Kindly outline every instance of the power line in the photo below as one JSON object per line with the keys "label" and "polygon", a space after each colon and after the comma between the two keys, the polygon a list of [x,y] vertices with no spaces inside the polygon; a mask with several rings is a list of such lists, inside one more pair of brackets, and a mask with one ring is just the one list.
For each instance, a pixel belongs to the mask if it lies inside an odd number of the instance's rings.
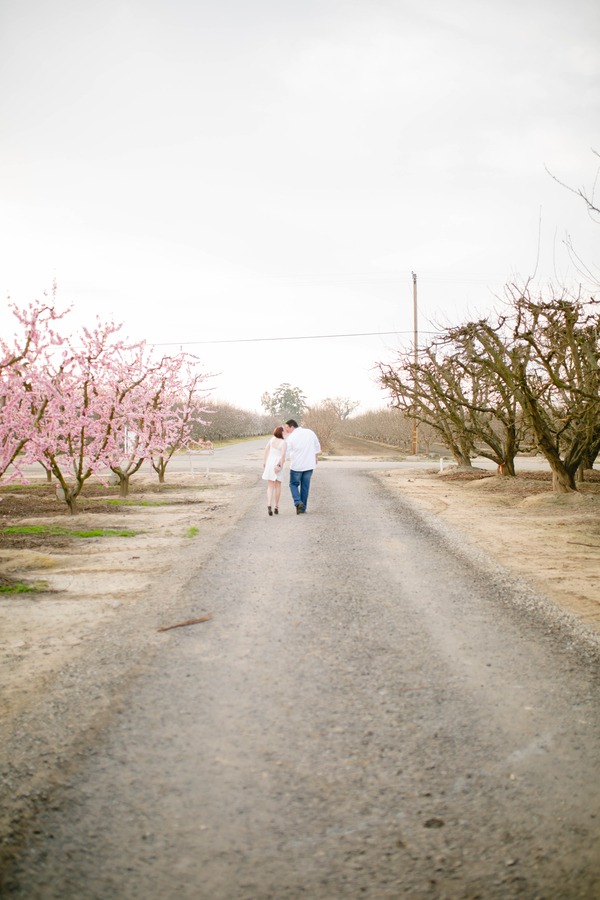
{"label": "power line", "polygon": [[[337,272],[319,273],[260,274],[248,273],[230,275],[231,278],[238,280],[259,281],[277,283],[288,283],[292,285],[315,285],[382,284],[380,283],[398,284],[404,276],[393,273]],[[478,277],[465,277],[453,274],[447,274],[442,273],[420,276],[420,281],[429,284],[485,285],[498,281],[504,284],[505,276],[501,273]]]}
{"label": "power line", "polygon": [[[314,335],[287,336],[279,337],[261,337],[229,339],[191,341],[183,341],[161,342],[152,344],[152,346],[179,346],[206,345],[259,342],[285,341],[300,340],[315,340],[335,338],[360,337],[369,336],[387,336],[413,333],[409,331],[388,331],[386,332],[349,333]],[[424,332],[431,335],[438,332]]]}

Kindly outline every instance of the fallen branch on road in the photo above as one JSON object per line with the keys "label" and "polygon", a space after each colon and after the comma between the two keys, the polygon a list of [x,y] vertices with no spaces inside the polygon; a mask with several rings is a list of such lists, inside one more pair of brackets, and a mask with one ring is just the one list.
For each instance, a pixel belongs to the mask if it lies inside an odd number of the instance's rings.
{"label": "fallen branch on road", "polygon": [[204,616],[187,620],[173,625],[165,626],[158,628],[158,632],[163,632],[169,630],[180,627],[183,627],[200,623],[207,622],[213,618],[212,612]]}

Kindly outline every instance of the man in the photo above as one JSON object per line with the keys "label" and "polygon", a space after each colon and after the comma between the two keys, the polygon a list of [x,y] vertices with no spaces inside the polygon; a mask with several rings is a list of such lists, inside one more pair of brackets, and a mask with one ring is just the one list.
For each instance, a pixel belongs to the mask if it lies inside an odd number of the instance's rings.
{"label": "man", "polygon": [[318,461],[318,454],[322,451],[316,434],[308,428],[300,427],[294,419],[289,419],[284,426],[286,449],[286,454],[285,458],[290,460],[290,489],[297,514],[303,514],[306,510],[312,473]]}

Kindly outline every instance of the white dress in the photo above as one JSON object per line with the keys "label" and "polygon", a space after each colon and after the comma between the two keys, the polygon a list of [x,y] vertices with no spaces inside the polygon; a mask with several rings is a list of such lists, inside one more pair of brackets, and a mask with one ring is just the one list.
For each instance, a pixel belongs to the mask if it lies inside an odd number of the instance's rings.
{"label": "white dress", "polygon": [[273,436],[267,444],[269,451],[262,476],[263,480],[273,481],[277,480],[281,482],[283,479],[283,468],[278,472],[275,471],[275,465],[280,460],[283,446],[286,441]]}

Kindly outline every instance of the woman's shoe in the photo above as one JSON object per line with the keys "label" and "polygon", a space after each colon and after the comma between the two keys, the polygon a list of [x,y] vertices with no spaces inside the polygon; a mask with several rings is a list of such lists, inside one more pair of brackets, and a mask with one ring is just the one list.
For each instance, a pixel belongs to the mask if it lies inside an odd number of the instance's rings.
{"label": "woman's shoe", "polygon": [[274,514],[277,515],[278,515],[279,511],[277,507],[275,507],[274,510]]}
{"label": "woman's shoe", "polygon": [[271,506],[268,506],[268,515],[270,516],[274,515],[273,514]]}

